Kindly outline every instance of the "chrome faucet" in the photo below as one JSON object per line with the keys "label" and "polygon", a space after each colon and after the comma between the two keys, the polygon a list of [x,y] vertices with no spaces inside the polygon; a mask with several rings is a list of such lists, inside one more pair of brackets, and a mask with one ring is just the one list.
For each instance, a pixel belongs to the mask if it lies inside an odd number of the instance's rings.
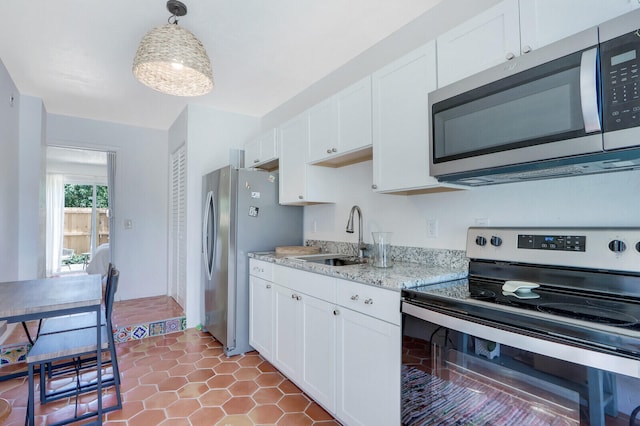
{"label": "chrome faucet", "polygon": [[359,230],[358,235],[358,247],[357,245],[358,256],[361,260],[364,256],[364,251],[366,248],[366,244],[364,244],[362,236],[362,227],[363,229],[362,220],[362,212],[358,205],[354,205],[351,209],[346,227],[346,233],[354,233],[353,224],[354,214],[357,210],[359,220],[358,223]]}

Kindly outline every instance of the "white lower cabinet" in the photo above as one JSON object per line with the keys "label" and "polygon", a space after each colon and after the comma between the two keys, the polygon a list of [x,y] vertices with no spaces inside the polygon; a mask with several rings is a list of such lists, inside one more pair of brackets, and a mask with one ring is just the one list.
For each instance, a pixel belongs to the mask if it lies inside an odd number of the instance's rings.
{"label": "white lower cabinet", "polygon": [[274,322],[274,331],[275,337],[273,358],[269,360],[284,374],[294,381],[298,381],[302,364],[301,359],[301,318],[302,306],[300,302],[297,298],[301,296],[290,289],[279,285],[275,285]]}
{"label": "white lower cabinet", "polygon": [[250,291],[250,314],[249,318],[250,322],[250,331],[249,342],[251,346],[267,358],[272,358],[274,337],[273,333],[274,329],[272,320],[274,311],[273,296],[274,291],[272,283],[263,279],[250,275],[249,281]]}
{"label": "white lower cabinet", "polygon": [[338,358],[337,409],[337,417],[347,425],[400,425],[401,347],[401,331],[399,326],[343,308],[338,316],[337,349]]}
{"label": "white lower cabinet", "polygon": [[[273,286],[267,290],[268,281],[251,276],[251,327],[252,345],[270,362],[311,397],[345,425],[381,425],[388,426],[400,424],[400,370],[401,364],[400,293],[281,266],[273,265]],[[269,352],[267,344],[257,344],[268,349],[264,353],[253,341],[260,342],[260,336],[267,341],[273,335],[273,350]],[[265,331],[272,326],[272,333]]]}
{"label": "white lower cabinet", "polygon": [[302,310],[302,333],[301,337],[302,355],[302,363],[300,384],[306,393],[331,412],[335,412],[336,400],[336,391],[335,387],[336,379],[336,321],[334,312],[338,312],[334,304],[309,296],[304,295],[301,300]]}

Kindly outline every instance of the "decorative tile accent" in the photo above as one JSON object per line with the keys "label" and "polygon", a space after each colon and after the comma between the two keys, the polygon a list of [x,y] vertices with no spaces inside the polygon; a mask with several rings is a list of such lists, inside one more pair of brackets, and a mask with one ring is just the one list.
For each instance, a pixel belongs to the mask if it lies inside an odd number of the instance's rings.
{"label": "decorative tile accent", "polygon": [[25,361],[27,353],[30,348],[29,344],[23,344],[10,347],[3,347],[0,353],[0,365],[5,365],[12,364]]}
{"label": "decorative tile accent", "polygon": [[114,338],[116,342],[121,343],[128,341],[133,340],[132,335],[132,327],[120,327],[122,328],[118,328],[114,334]]}
{"label": "decorative tile accent", "polygon": [[163,321],[159,322],[155,322],[149,323],[149,335],[152,336],[162,335],[165,334],[165,323],[166,322]]}
{"label": "decorative tile accent", "polygon": [[165,329],[164,333],[166,334],[180,331],[184,329],[183,326],[182,322],[180,318],[176,318],[165,321]]}
{"label": "decorative tile accent", "polygon": [[114,334],[115,341],[121,343],[134,340],[138,340],[153,336],[158,336],[176,332],[184,331],[186,328],[186,317],[178,317],[160,321],[152,322],[148,323],[144,323],[117,328]]}

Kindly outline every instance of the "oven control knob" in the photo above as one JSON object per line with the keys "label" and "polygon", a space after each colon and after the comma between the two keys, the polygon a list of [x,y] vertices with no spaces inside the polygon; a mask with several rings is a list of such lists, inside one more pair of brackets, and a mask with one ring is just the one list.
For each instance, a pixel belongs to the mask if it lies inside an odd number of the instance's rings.
{"label": "oven control knob", "polygon": [[626,250],[626,245],[623,241],[619,240],[612,240],[609,244],[608,246],[611,251],[616,253],[623,252]]}
{"label": "oven control knob", "polygon": [[481,236],[477,236],[475,240],[476,244],[479,246],[485,246],[487,242],[485,237]]}
{"label": "oven control knob", "polygon": [[502,240],[501,238],[496,236],[492,236],[490,241],[493,246],[497,247],[501,245],[502,244]]}

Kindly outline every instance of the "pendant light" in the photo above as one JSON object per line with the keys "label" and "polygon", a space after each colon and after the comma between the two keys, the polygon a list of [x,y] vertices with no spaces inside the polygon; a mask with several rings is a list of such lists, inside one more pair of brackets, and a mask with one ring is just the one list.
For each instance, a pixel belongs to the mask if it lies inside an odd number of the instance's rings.
{"label": "pendant light", "polygon": [[176,0],[168,0],[167,8],[171,15],[166,25],[155,28],[150,31],[142,38],[133,63],[133,73],[140,82],[153,89],[166,94],[178,96],[199,96],[207,93],[213,89],[213,81],[211,63],[203,45],[191,32],[179,26],[177,18],[186,15],[187,11],[186,5]]}

